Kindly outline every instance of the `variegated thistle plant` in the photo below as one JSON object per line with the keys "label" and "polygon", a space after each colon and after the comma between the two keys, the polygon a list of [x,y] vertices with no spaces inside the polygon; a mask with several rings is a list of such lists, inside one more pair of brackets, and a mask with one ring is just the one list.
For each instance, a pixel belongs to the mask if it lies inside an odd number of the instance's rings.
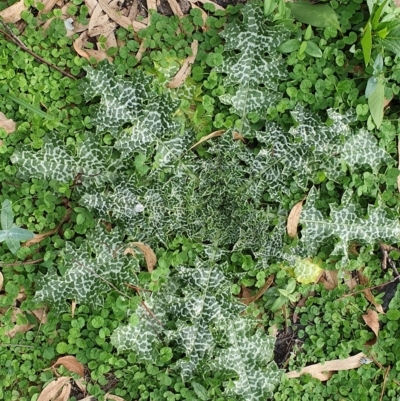
{"label": "variegated thistle plant", "polygon": [[[295,266],[305,257],[314,256],[321,242],[333,238],[338,241],[334,251],[346,259],[348,241],[355,240],[370,243],[379,240],[396,241],[400,233],[400,225],[388,219],[383,209],[370,207],[367,219],[358,215],[356,206],[350,202],[351,194],[345,193],[343,206],[332,208],[331,217],[324,216],[317,207],[318,190],[312,189],[301,217],[303,232],[299,245],[290,252],[284,251],[282,221],[286,214],[282,207],[282,199],[293,183],[306,191],[319,171],[333,180],[337,179],[344,165],[353,170],[366,167],[376,171],[382,163],[393,163],[391,157],[378,147],[372,135],[365,131],[354,132],[350,127],[351,113],[344,115],[329,110],[329,125],[299,106],[292,114],[293,124],[289,131],[273,123],[266,123],[263,131],[256,131],[251,123],[251,113],[265,114],[267,107],[278,99],[277,82],[285,77],[277,47],[290,36],[285,29],[263,19],[261,7],[251,4],[242,9],[243,20],[230,23],[222,35],[225,40],[225,59],[218,71],[225,74],[225,82],[231,94],[222,98],[240,118],[239,135],[233,130],[209,141],[205,158],[201,158],[191,146],[194,141],[193,127],[174,118],[180,104],[140,71],[128,79],[115,74],[115,68],[107,63],[88,69],[83,89],[87,101],[99,95],[101,100],[93,120],[98,132],[88,134],[75,149],[68,148],[55,133],[48,135],[46,144],[40,152],[23,149],[15,152],[12,159],[23,175],[70,183],[79,175],[82,184],[75,192],[79,197],[79,204],[93,211],[100,219],[111,222],[114,227],[109,234],[99,228],[91,233],[79,249],[68,243],[63,253],[64,276],[50,271],[38,284],[36,299],[48,303],[56,313],[67,310],[70,299],[95,307],[101,306],[103,294],[114,289],[127,294],[126,282],[137,286],[138,260],[123,253],[129,240],[146,242],[155,249],[161,244],[167,244],[178,235],[186,236],[204,245],[207,252],[196,259],[194,267],[182,266],[175,269],[157,293],[144,293],[143,302],[129,317],[130,323],[119,326],[110,339],[119,351],[132,350],[145,362],[155,363],[163,346],[174,348],[174,365],[186,380],[203,370],[230,372],[232,380],[225,388],[236,399],[260,401],[271,395],[282,374],[271,360],[274,341],[257,328],[255,320],[243,314],[244,307],[233,298],[230,291],[232,280],[221,254],[235,250],[249,250],[257,257],[259,269],[267,269],[272,262],[285,261]],[[102,135],[108,133],[113,137],[110,145],[100,145]],[[249,148],[248,143],[257,143],[256,149]]]}

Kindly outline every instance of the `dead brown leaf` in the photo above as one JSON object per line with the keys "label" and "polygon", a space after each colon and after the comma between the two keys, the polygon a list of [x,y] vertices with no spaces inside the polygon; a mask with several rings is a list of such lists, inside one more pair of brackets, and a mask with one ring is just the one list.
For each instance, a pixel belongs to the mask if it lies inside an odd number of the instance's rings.
{"label": "dead brown leaf", "polygon": [[5,23],[14,23],[18,22],[21,18],[21,13],[28,8],[25,4],[24,0],[21,0],[16,3],[0,12],[0,17],[2,17]]}
{"label": "dead brown leaf", "polygon": [[178,16],[179,17],[183,17],[184,15],[177,1],[175,0],[167,0],[169,4],[174,15]]}
{"label": "dead brown leaf", "polygon": [[339,359],[328,361],[323,364],[320,363],[304,367],[300,372],[294,371],[287,373],[288,378],[295,378],[299,377],[303,374],[310,374],[321,381],[325,381],[328,380],[334,371],[347,370],[357,368],[361,366],[361,359],[367,357],[362,352],[354,356],[349,357],[345,359]]}
{"label": "dead brown leaf", "polygon": [[353,290],[357,285],[358,284],[356,279],[353,277],[351,272],[349,271],[344,271],[343,274],[344,281],[347,286],[348,286],[350,290]]}
{"label": "dead brown leaf", "polygon": [[16,124],[12,119],[8,119],[1,111],[0,113],[0,128],[2,128],[9,134],[15,131],[16,129]]}
{"label": "dead brown leaf", "polygon": [[130,247],[126,248],[123,254],[125,255],[129,255],[127,254],[134,256],[136,256],[136,252],[131,248]]}
{"label": "dead brown leaf", "polygon": [[1,292],[3,285],[4,281],[4,277],[2,273],[0,271],[0,292]]}
{"label": "dead brown leaf", "polygon": [[25,288],[24,287],[20,287],[20,290],[16,298],[16,300],[20,302],[24,301],[27,297],[25,290]]}
{"label": "dead brown leaf", "polygon": [[200,140],[190,147],[190,151],[191,150],[209,139],[216,137],[222,136],[226,131],[227,130],[217,130],[201,138]]}
{"label": "dead brown leaf", "polygon": [[[147,7],[149,11],[152,10],[158,11],[157,10],[157,5],[156,0],[147,0]],[[150,22],[150,19],[149,20]]]}
{"label": "dead brown leaf", "polygon": [[127,401],[124,398],[114,395],[107,393],[106,393],[104,397],[105,400],[122,401]]}
{"label": "dead brown leaf", "polygon": [[213,4],[216,10],[225,10],[224,7],[221,6],[214,2],[210,0],[190,0],[191,3],[200,2],[204,4],[209,3],[209,4]]}
{"label": "dead brown leaf", "polygon": [[58,0],[43,0],[42,2],[44,5],[44,9],[40,12],[41,14],[46,13],[47,13],[53,9],[56,4]]}
{"label": "dead brown leaf", "polygon": [[[38,398],[37,401],[64,401],[68,400],[71,388],[70,377],[60,377],[52,382],[46,387],[43,389]],[[64,387],[68,388],[67,389],[67,397],[60,399],[59,396],[63,393],[65,397],[65,390],[63,391]]]}
{"label": "dead brown leaf", "polygon": [[157,262],[157,258],[153,250],[147,245],[143,243],[139,242],[132,242],[130,244],[139,249],[143,254],[146,261],[148,271],[151,273],[153,270]]}
{"label": "dead brown leaf", "polygon": [[28,323],[24,324],[19,324],[18,325],[17,320],[19,316],[24,316],[24,313],[20,308],[14,307],[12,313],[11,322],[15,323],[14,328],[5,332],[4,334],[9,337],[12,338],[18,333],[25,333],[36,326]]}
{"label": "dead brown leaf", "polygon": [[[371,289],[367,288],[363,291],[367,300],[373,304],[378,312],[384,314],[385,314],[381,305],[377,303],[371,291]],[[359,279],[360,284],[364,285],[368,285],[369,281],[367,277],[362,274],[364,273],[360,270],[358,273]]]}
{"label": "dead brown leaf", "polygon": [[136,21],[132,21],[127,17],[121,15],[110,6],[107,2],[107,0],[98,0],[98,3],[102,9],[109,17],[111,19],[114,21],[119,25],[124,28],[128,30],[132,27],[134,31],[138,31],[142,29],[148,27],[144,23]]}
{"label": "dead brown leaf", "polygon": [[363,315],[362,316],[363,320],[364,320],[368,327],[370,327],[373,332],[375,333],[376,337],[378,337],[379,329],[379,319],[378,314],[377,312],[372,310],[373,309],[368,309],[367,314]]}
{"label": "dead brown leaf", "polygon": [[45,233],[39,234],[35,234],[35,236],[31,239],[24,243],[23,246],[24,246],[28,247],[36,244],[40,242],[47,237],[57,232],[58,228],[58,227],[55,228]]}
{"label": "dead brown leaf", "polygon": [[70,371],[77,374],[82,378],[84,377],[84,366],[73,356],[65,356],[57,359],[57,360],[51,367],[51,369],[55,369],[60,365],[62,365]]}
{"label": "dead brown leaf", "polygon": [[289,214],[287,222],[287,231],[288,235],[292,238],[296,237],[297,233],[297,230],[299,221],[303,206],[303,201],[304,203],[305,198],[304,198],[295,205],[293,207]]}
{"label": "dead brown leaf", "polygon": [[337,275],[337,271],[325,270],[324,269],[323,273],[319,279],[319,282],[323,283],[324,286],[326,290],[331,290],[337,287],[338,283]]}
{"label": "dead brown leaf", "polygon": [[137,54],[136,53],[135,57],[139,63],[140,59],[141,60],[145,52],[147,47],[146,46],[145,41],[143,40],[140,45]]}
{"label": "dead brown leaf", "polygon": [[71,317],[73,318],[74,316],[77,304],[76,300],[74,298],[71,302]]}
{"label": "dead brown leaf", "polygon": [[253,302],[260,298],[271,285],[274,279],[274,275],[270,275],[272,276],[269,276],[264,285],[254,296],[246,297],[242,297],[240,301],[247,305],[248,305]]}
{"label": "dead brown leaf", "polygon": [[191,45],[192,55],[186,58],[186,59],[181,67],[175,76],[172,80],[167,86],[170,88],[176,88],[182,85],[190,74],[191,70],[191,66],[194,62],[196,58],[198,49],[198,41],[194,40]]}
{"label": "dead brown leaf", "polygon": [[32,311],[31,312],[38,320],[41,324],[43,324],[47,323],[47,317],[46,308],[40,308]]}

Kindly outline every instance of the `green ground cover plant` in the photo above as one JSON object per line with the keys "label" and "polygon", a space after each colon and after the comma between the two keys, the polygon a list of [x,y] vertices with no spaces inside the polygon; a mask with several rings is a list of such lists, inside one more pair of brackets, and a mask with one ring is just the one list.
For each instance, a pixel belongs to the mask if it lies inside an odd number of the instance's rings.
{"label": "green ground cover plant", "polygon": [[[365,59],[365,25],[384,17],[386,2],[379,4],[346,1],[322,4],[326,18],[320,27],[304,19],[298,6],[286,7],[285,2],[255,3],[218,12],[208,4],[206,28],[200,10],[194,9],[184,18],[153,15],[151,25],[137,35],[119,27],[120,47],[107,50],[114,63],[83,60],[75,55],[56,10],[43,18],[55,17],[46,35],[36,27],[38,4],[22,14],[27,26],[23,37],[38,54],[80,79],[69,78],[26,56],[22,50],[4,39],[0,43],[3,59],[0,82],[2,93],[21,100],[17,103],[0,99],[0,110],[19,123],[12,135],[1,130],[2,230],[13,230],[11,215],[33,242],[0,249],[4,289],[1,295],[0,360],[5,369],[0,374],[0,396],[7,400],[36,400],[57,374],[79,378],[63,366],[48,370],[60,356],[74,356],[85,368],[86,393],[101,400],[110,392],[126,400],[287,400],[304,399],[397,400],[400,391],[398,379],[399,294],[395,287],[380,319],[379,334],[374,334],[362,316],[385,301],[385,291],[366,299],[363,288],[389,283],[398,270],[381,268],[382,254],[394,265],[400,254],[394,247],[387,254],[381,243],[397,246],[399,239],[398,204],[396,51],[375,47],[371,51],[374,65]],[[289,380],[284,373],[314,363],[346,358],[359,352],[367,355],[357,369],[339,371],[325,383],[308,375]],[[281,331],[293,330],[295,343],[282,363],[273,362],[274,328]],[[191,52],[194,39],[200,46],[189,76],[182,87],[168,90],[167,85]],[[385,82],[385,98],[392,100],[378,118],[370,101],[376,88],[371,83],[374,77]],[[303,201],[298,234],[286,235],[286,224],[290,210]],[[321,270],[337,272],[337,284],[329,289],[315,280]],[[84,22],[88,9],[77,0],[72,14]],[[347,282],[361,271],[370,282],[356,282],[350,290]],[[134,57],[139,47],[138,39],[144,41],[146,50],[140,62]],[[47,322],[37,318],[37,309],[48,305]],[[79,399],[83,392],[73,383],[69,399]],[[157,264],[149,262],[149,247],[154,250]],[[46,233],[41,239],[31,233]]]}

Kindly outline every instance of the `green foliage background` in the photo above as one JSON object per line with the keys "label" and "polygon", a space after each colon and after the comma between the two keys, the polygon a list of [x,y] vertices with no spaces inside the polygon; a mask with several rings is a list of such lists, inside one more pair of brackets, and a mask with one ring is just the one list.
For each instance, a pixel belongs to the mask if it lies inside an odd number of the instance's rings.
{"label": "green foliage background", "polygon": [[[376,140],[374,155],[381,151],[383,156],[375,165],[341,163],[338,176],[330,178],[324,166],[315,165],[303,186],[292,178],[284,191],[273,196],[269,193],[256,194],[259,203],[267,206],[263,212],[237,209],[236,221],[228,212],[218,224],[230,235],[223,242],[236,243],[235,223],[244,220],[256,234],[221,258],[232,278],[231,293],[238,294],[242,285],[257,291],[274,272],[276,284],[258,302],[250,306],[247,313],[257,319],[266,331],[273,325],[283,329],[289,322],[280,308],[275,314],[270,308],[278,297],[277,289],[285,289],[294,272],[287,266],[293,253],[288,237],[275,242],[286,256],[284,267],[275,254],[265,262],[269,250],[253,249],[258,233],[264,232],[267,245],[273,226],[278,232],[289,211],[315,184],[320,190],[313,207],[328,221],[331,210],[343,210],[342,196],[351,191],[357,214],[367,225],[373,209],[384,210],[388,242],[396,243],[396,227],[389,224],[398,219],[397,160],[398,62],[393,53],[383,53],[387,99],[394,96],[380,128],[376,130],[370,116],[365,91],[368,79],[373,75],[372,67],[361,68],[363,56],[359,43],[359,30],[368,17],[364,2],[354,1],[333,1],[329,2],[337,14],[343,35],[332,27],[307,29],[299,23],[282,24],[289,30],[284,39],[310,40],[320,49],[323,57],[314,57],[305,52],[293,51],[282,57],[282,70],[287,69],[286,78],[275,82],[276,103],[244,114],[233,107],[231,100],[238,88],[229,81],[225,62],[238,53],[229,54],[229,41],[218,33],[230,22],[239,21],[245,31],[249,25],[237,7],[215,12],[208,6],[207,30],[203,32],[200,10],[191,10],[190,15],[180,20],[154,14],[149,28],[139,33],[139,38],[147,41],[147,50],[139,65],[133,56],[140,46],[131,33],[119,27],[117,35],[126,45],[114,50],[116,73],[132,77],[139,72],[158,79],[150,84],[157,94],[164,93],[164,85],[174,74],[190,51],[191,40],[199,40],[200,48],[191,75],[184,87],[169,93],[176,105],[175,119],[188,127],[192,143],[217,129],[230,129],[248,133],[248,147],[224,142],[230,133],[211,145],[199,145],[197,152],[204,160],[203,166],[211,167],[216,154],[223,153],[224,177],[236,177],[231,171],[238,162],[252,168],[253,158],[266,143],[259,133],[277,125],[287,136],[299,103],[319,117],[315,125],[329,127],[335,121],[327,118],[326,110],[331,107],[343,115],[351,107],[358,118],[350,125],[353,132],[366,127]],[[0,43],[0,93],[10,93],[44,110],[65,126],[43,119],[0,95],[0,110],[19,124],[17,131],[10,135],[1,130],[0,163],[1,197],[12,201],[16,224],[38,234],[56,228],[70,209],[71,214],[61,231],[30,247],[21,247],[16,258],[3,243],[0,251],[5,287],[1,295],[0,360],[0,398],[7,400],[35,400],[43,386],[53,378],[52,371],[43,371],[60,355],[74,355],[89,368],[88,393],[101,399],[112,382],[113,393],[127,399],[154,400],[231,399],[222,391],[233,375],[201,371],[188,382],[183,382],[178,371],[168,367],[181,356],[170,346],[159,347],[156,362],[149,364],[139,361],[135,352],[117,354],[109,340],[119,323],[126,324],[140,303],[139,296],[125,297],[115,291],[107,292],[101,311],[80,304],[74,316],[49,312],[47,324],[39,325],[30,312],[39,305],[33,298],[39,278],[51,271],[59,277],[67,273],[68,265],[63,262],[63,249],[83,247],[99,216],[81,202],[82,186],[72,186],[73,176],[63,177],[61,182],[54,178],[19,178],[18,167],[9,162],[23,146],[33,156],[43,151],[46,135],[55,128],[62,146],[75,158],[87,137],[95,137],[96,100],[87,102],[78,81],[69,79],[41,64],[2,37]],[[290,358],[288,369],[297,369],[307,364],[345,357],[366,349],[364,343],[373,337],[360,316],[371,306],[361,294],[343,298],[349,292],[344,283],[328,292],[321,285],[297,284],[295,294],[299,297],[313,290],[315,295],[308,298],[304,307],[296,309],[299,316],[295,357]],[[373,363],[356,369],[337,373],[325,384],[307,376],[293,380],[284,379],[272,397],[277,400],[379,399],[384,371]],[[194,266],[196,258],[204,250],[204,237],[187,239],[185,233],[168,231],[157,243],[158,266],[152,274],[141,268],[136,277],[136,284],[154,290],[161,289],[180,265]],[[88,63],[71,52],[72,39],[66,38],[63,22],[56,17],[46,35],[36,25],[35,7],[23,14],[27,26],[21,39],[45,59],[81,78]],[[398,291],[390,303],[387,315],[382,317],[379,339],[369,350],[382,365],[391,367],[382,400],[398,400],[400,387],[393,381],[400,373],[396,339],[400,335]],[[376,245],[367,240],[359,245],[357,254],[348,254],[345,270],[356,271],[362,268],[372,284],[377,285],[392,279],[391,271],[382,271]],[[135,176],[145,189],[154,168],[154,153],[144,151],[130,156],[131,162],[124,165],[125,174]],[[316,262],[326,269],[343,269],[340,259],[332,253],[338,244],[338,237],[330,236],[313,253]],[[11,339],[5,334],[12,326],[12,307],[22,286],[28,297],[19,305],[25,314],[17,322],[37,324],[34,329]],[[110,132],[101,132],[96,146],[113,146],[116,140]],[[77,0],[72,15],[83,20],[88,12],[84,4]],[[219,180],[204,168],[203,178],[215,191]],[[243,181],[228,187],[234,200]],[[293,304],[285,300],[286,311],[294,310]],[[44,259],[30,266],[23,261]],[[205,199],[217,201],[216,191]],[[178,26],[183,27],[181,35],[174,34]],[[264,222],[266,227],[254,226],[256,221]],[[252,171],[243,169],[243,180]],[[85,189],[98,181],[89,179]],[[391,257],[396,261],[399,255],[392,251]],[[210,203],[211,211],[221,205]],[[136,228],[134,240],[142,232]],[[238,203],[227,205],[233,211]],[[262,21],[261,12],[253,17]],[[154,238],[152,231],[143,238]],[[311,145],[307,159],[314,149]]]}

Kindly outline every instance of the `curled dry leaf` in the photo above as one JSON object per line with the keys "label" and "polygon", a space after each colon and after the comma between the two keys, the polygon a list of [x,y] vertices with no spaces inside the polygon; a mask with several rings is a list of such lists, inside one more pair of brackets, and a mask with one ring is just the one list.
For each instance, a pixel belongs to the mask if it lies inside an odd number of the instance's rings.
{"label": "curled dry leaf", "polygon": [[287,378],[295,378],[299,377],[303,374],[309,374],[314,377],[322,381],[328,380],[331,375],[333,371],[348,370],[360,367],[362,364],[361,362],[362,358],[366,358],[366,355],[361,352],[358,354],[345,359],[339,359],[328,361],[323,364],[320,363],[304,367],[300,372],[294,371],[287,373]]}
{"label": "curled dry leaf", "polygon": [[2,128],[9,134],[15,131],[16,129],[16,124],[12,119],[8,119],[1,111],[0,113],[0,128]]}
{"label": "curled dry leaf", "polygon": [[176,88],[182,85],[190,74],[191,70],[191,66],[194,62],[196,58],[198,49],[198,41],[194,40],[191,45],[192,55],[188,57],[187,58],[173,79],[167,86],[170,88]]}
{"label": "curled dry leaf", "polygon": [[136,252],[131,248],[130,247],[126,248],[123,254],[126,255],[131,254],[129,255],[136,256]]}
{"label": "curled dry leaf", "polygon": [[75,50],[80,56],[85,58],[88,60],[92,57],[93,57],[98,61],[104,60],[106,58],[111,62],[112,62],[112,58],[107,56],[107,55],[104,51],[88,49],[83,49],[84,45],[88,40],[88,36],[87,31],[84,31],[79,37],[79,38],[74,41],[73,45]]}
{"label": "curled dry leaf", "polygon": [[0,271],[0,292],[1,292],[3,285],[4,281],[4,277],[2,273]]}
{"label": "curled dry leaf", "polygon": [[[71,388],[70,379],[69,377],[60,377],[52,382],[46,387],[44,389],[40,394],[37,401],[59,401],[68,400]],[[66,387],[68,392],[67,397],[60,399],[59,397],[61,393],[66,394],[63,390],[64,387]]]}
{"label": "curled dry leaf", "polygon": [[21,0],[16,3],[0,12],[0,17],[2,17],[5,23],[14,23],[18,22],[21,18],[21,13],[28,8],[25,4],[24,0]]}
{"label": "curled dry leaf", "polygon": [[73,318],[74,316],[77,304],[75,299],[74,298],[71,302],[71,317]]}
{"label": "curled dry leaf", "polygon": [[303,206],[303,203],[305,199],[304,197],[302,200],[295,205],[293,207],[289,214],[287,222],[287,231],[288,235],[292,238],[296,237],[297,233],[297,230],[299,221]]}
{"label": "curled dry leaf", "polygon": [[331,290],[337,287],[338,283],[337,275],[338,271],[324,270],[319,279],[319,283],[320,281],[324,286],[326,290]]}
{"label": "curled dry leaf", "polygon": [[199,145],[204,142],[212,138],[221,136],[227,131],[225,130],[217,130],[201,138],[200,140],[190,147],[190,151],[191,150]]}
{"label": "curled dry leaf", "polygon": [[57,359],[57,360],[51,367],[51,369],[55,369],[60,365],[62,365],[70,371],[77,374],[82,378],[84,377],[84,366],[73,356],[65,356]]}
{"label": "curled dry leaf", "polygon": [[379,331],[379,320],[378,313],[370,309],[368,309],[367,314],[363,315],[362,314],[363,319],[367,325],[367,326],[371,328],[371,330],[375,333],[376,337],[378,337]]}
{"label": "curled dry leaf", "polygon": [[143,243],[139,242],[132,242],[130,244],[139,249],[143,254],[146,261],[148,271],[151,273],[153,270],[157,262],[157,258],[153,250],[147,245]]}

